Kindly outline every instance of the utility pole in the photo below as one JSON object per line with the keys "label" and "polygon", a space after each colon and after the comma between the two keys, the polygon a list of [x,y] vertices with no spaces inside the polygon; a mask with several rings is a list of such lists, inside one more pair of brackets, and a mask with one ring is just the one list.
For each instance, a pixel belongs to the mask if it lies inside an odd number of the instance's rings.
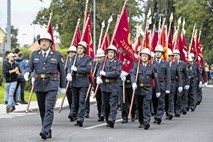
{"label": "utility pole", "polygon": [[11,0],[7,0],[7,44],[6,51],[10,51],[11,49]]}
{"label": "utility pole", "polygon": [[93,0],[93,45],[94,55],[96,55],[96,0]]}

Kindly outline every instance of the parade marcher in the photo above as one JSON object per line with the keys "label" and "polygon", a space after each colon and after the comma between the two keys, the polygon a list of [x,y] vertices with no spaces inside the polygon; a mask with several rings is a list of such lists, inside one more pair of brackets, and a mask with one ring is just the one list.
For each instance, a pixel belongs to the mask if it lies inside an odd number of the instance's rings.
{"label": "parade marcher", "polygon": [[[119,78],[121,73],[122,63],[118,60],[115,58],[117,53],[117,49],[114,45],[110,45],[107,49],[107,59],[100,64],[97,75],[97,84],[100,84],[102,94],[104,98],[105,112],[105,119],[107,123],[106,127],[109,127],[114,128],[114,123],[115,123],[118,106],[119,87]],[[104,69],[102,70],[104,63],[106,63]],[[101,78],[100,76],[102,76],[102,80]]]}
{"label": "parade marcher", "polygon": [[[135,91],[137,96],[139,119],[139,124],[140,122],[139,128],[149,129],[150,125],[151,117],[151,110],[150,106],[152,98],[152,90],[153,92],[152,85],[152,81],[154,78],[155,82],[155,89],[157,98],[160,97],[161,93],[160,94],[159,79],[158,81],[159,76],[158,75],[155,67],[149,63],[148,62],[151,58],[150,54],[150,50],[147,48],[146,48],[141,51],[141,57],[142,63],[138,62],[135,63],[133,68],[131,71],[131,79],[133,91]],[[136,83],[136,77],[138,65],[139,63],[138,79]]]}
{"label": "parade marcher", "polygon": [[[72,57],[75,56],[77,51],[75,46],[71,45],[68,50],[67,52],[68,56],[68,58],[66,62],[67,62],[65,69],[66,70],[66,74],[68,74],[68,65],[71,61]],[[67,93],[67,97],[70,111],[68,117],[70,120],[70,121],[74,121],[72,117],[71,118],[71,113],[72,99],[72,91],[71,86],[69,83],[68,89],[66,93]]]}
{"label": "parade marcher", "polygon": [[12,112],[15,110],[14,93],[17,83],[17,77],[21,75],[18,65],[15,62],[15,58],[14,60],[15,54],[11,53],[9,53],[7,57],[9,57],[7,58],[9,59],[4,61],[2,66],[3,72],[3,74],[5,79],[6,85],[5,83],[6,89],[7,99],[8,103],[7,101],[6,111],[7,113]]}
{"label": "parade marcher", "polygon": [[[204,66],[202,64],[200,56],[198,56],[198,62],[201,62],[198,64],[198,68],[201,75],[202,82],[203,82],[205,87],[206,87],[208,83],[207,74],[205,71]],[[197,100],[196,98],[197,102],[197,105],[201,105],[200,104],[202,100],[202,87],[198,87],[197,98],[196,96]]]}
{"label": "parade marcher", "polygon": [[166,118],[170,120],[173,118],[174,114],[174,100],[175,96],[177,93],[181,93],[183,90],[183,86],[181,72],[179,68],[179,65],[173,61],[173,56],[174,56],[171,49],[168,49],[168,56],[171,75],[171,90],[169,94],[166,94],[166,116],[167,116]]}
{"label": "parade marcher", "polygon": [[[77,119],[77,123],[74,125],[77,126],[82,127],[83,125],[85,115],[85,111],[86,107],[85,100],[88,87],[90,83],[89,76],[92,66],[92,58],[86,54],[87,43],[83,41],[80,41],[77,45],[77,55],[73,56],[71,61],[68,67],[68,71],[67,78],[68,81],[71,81],[72,97],[72,105],[71,110],[70,119]],[[74,62],[74,61],[76,57],[76,62]],[[72,71],[72,75],[71,73]]]}
{"label": "parade marcher", "polygon": [[[128,121],[128,117],[129,109],[131,102],[133,90],[132,89],[130,74],[124,71],[122,71],[120,76],[121,80],[120,85],[120,95],[121,107],[122,119],[123,119],[121,123],[127,123]],[[136,117],[136,107],[135,98],[134,101],[132,108],[131,115],[131,121],[134,122],[136,118],[135,115]],[[125,83],[125,96],[123,96],[123,80]],[[124,97],[126,98],[123,98]]]}
{"label": "parade marcher", "polygon": [[[30,73],[34,71],[35,75],[35,79],[33,83],[34,85],[34,90],[36,94],[42,123],[42,128],[40,134],[41,138],[43,139],[47,139],[52,138],[52,133],[51,129],[53,121],[54,115],[54,108],[57,97],[56,98],[58,90],[60,94],[64,94],[65,92],[66,80],[66,76],[64,68],[64,65],[61,53],[51,49],[52,41],[51,35],[49,33],[45,32],[46,33],[41,34],[40,38],[38,42],[40,46],[40,50],[36,51],[34,51],[31,55],[29,63],[29,68],[25,70],[25,72],[24,77],[26,81],[30,79],[29,78]],[[60,80],[59,78],[60,75]]]}
{"label": "parade marcher", "polygon": [[173,52],[174,56],[174,60],[178,65],[179,70],[181,71],[182,81],[184,88],[183,88],[184,90],[180,92],[177,92],[175,96],[175,117],[180,117],[181,112],[185,115],[187,113],[188,101],[188,100],[189,82],[190,84],[189,79],[188,67],[186,63],[180,60],[180,54],[179,50],[175,49]]}
{"label": "parade marcher", "polygon": [[201,88],[202,86],[202,81],[201,74],[198,68],[198,63],[195,62],[195,55],[192,53],[190,53],[189,56],[188,70],[189,70],[190,85],[189,96],[189,106],[188,106],[191,111],[194,111],[196,107],[197,100],[196,99],[197,91],[197,87]]}
{"label": "parade marcher", "polygon": [[[97,107],[98,113],[98,120],[99,122],[104,121],[104,115],[105,117],[104,112],[105,114],[104,106],[104,102],[100,87],[99,87],[96,94]],[[96,61],[93,62],[93,68],[92,70],[94,74],[94,69],[96,69],[95,72],[94,80],[94,84],[93,86],[95,89],[97,85],[96,82],[97,71],[99,67],[101,62],[104,61],[105,54],[104,53],[103,48],[102,50],[101,48],[97,50],[97,53],[95,57],[96,57]]]}
{"label": "parade marcher", "polygon": [[168,62],[161,59],[162,56],[164,52],[163,47],[162,45],[157,45],[154,51],[156,59],[153,63],[155,68],[156,68],[159,78],[160,89],[161,95],[158,97],[156,97],[153,93],[153,103],[155,111],[154,123],[161,124],[163,115],[165,110],[165,94],[169,94],[170,93],[171,83],[171,77],[170,68]]}

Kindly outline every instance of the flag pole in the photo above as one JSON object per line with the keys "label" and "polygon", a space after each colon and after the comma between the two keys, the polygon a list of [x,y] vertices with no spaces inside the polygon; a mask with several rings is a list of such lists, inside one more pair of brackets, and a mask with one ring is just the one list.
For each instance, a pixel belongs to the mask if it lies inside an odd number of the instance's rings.
{"label": "flag pole", "polygon": [[189,48],[189,50],[188,53],[189,51],[188,55],[191,51],[192,42],[194,35],[196,26],[196,22],[193,28],[192,37],[191,35],[191,40]]}
{"label": "flag pole", "polygon": [[84,15],[83,27],[85,27],[87,18],[87,12],[89,0],[86,0],[85,8]]}
{"label": "flag pole", "polygon": [[102,38],[103,32],[105,25],[105,21],[103,21],[102,24],[101,30],[99,38],[98,48],[100,48],[101,44],[101,40]]}

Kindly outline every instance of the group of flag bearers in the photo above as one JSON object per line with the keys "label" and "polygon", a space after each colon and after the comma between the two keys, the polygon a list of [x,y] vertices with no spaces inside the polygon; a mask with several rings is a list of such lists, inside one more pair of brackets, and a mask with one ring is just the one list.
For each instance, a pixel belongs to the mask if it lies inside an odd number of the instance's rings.
{"label": "group of flag bearers", "polygon": [[[98,49],[94,61],[87,55],[84,52],[87,47],[86,42],[82,41],[77,44],[76,50],[72,45],[67,52],[73,55],[68,62],[67,69],[67,80],[71,82],[70,85],[72,87],[67,90],[67,95],[70,106],[70,113],[68,116],[71,121],[76,121],[76,126],[82,127],[83,125],[87,105],[85,100],[89,84],[93,82],[93,86],[95,93],[97,103],[98,117],[98,121],[106,121],[108,127],[114,128],[118,108],[119,100],[121,103],[122,123],[127,123],[129,111],[131,111],[131,120],[134,122],[137,118],[139,123],[139,128],[149,129],[150,126],[151,116],[154,116],[154,123],[161,125],[161,123],[165,112],[166,114],[166,119],[171,120],[175,117],[180,117],[181,114],[186,115],[189,110],[194,111],[196,107],[202,101],[202,94],[197,92],[202,92],[202,84],[207,85],[207,80],[205,74],[195,61],[195,57],[194,54],[189,54],[189,62],[187,63],[180,60],[180,53],[177,49],[172,52],[169,48],[168,52],[169,60],[165,62],[162,58],[164,51],[162,45],[157,45],[154,51],[154,56],[152,57],[149,48],[144,48],[140,51],[138,59],[135,62],[130,72],[128,73],[122,70],[122,62],[117,59],[116,56],[118,52],[116,47],[113,45],[108,46],[105,56],[103,49]],[[94,80],[90,82],[90,71],[95,74]],[[120,82],[125,82],[125,87],[123,90],[123,84]],[[131,101],[133,101],[133,107],[130,108]],[[132,99],[133,91],[136,95]]]}

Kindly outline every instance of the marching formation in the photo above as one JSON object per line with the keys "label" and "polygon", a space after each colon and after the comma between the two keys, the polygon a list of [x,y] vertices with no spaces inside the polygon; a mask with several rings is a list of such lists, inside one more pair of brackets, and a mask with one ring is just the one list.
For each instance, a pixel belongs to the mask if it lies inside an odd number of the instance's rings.
{"label": "marching formation", "polygon": [[[112,21],[111,16],[103,39],[102,40],[103,24],[96,55],[94,55],[93,47],[91,38],[91,17],[88,15],[84,22],[85,25],[81,37],[76,36],[79,31],[79,19],[71,45],[67,52],[68,53],[65,65],[61,54],[53,49],[54,42],[52,38],[52,32],[41,35],[38,41],[40,45],[40,50],[33,52],[29,62],[29,68],[25,70],[24,77],[26,81],[32,71],[32,84],[37,97],[42,124],[40,135],[42,139],[47,139],[52,137],[51,127],[53,122],[54,110],[55,102],[57,98],[57,92],[64,95],[60,111],[62,110],[64,98],[67,96],[70,110],[68,116],[71,122],[76,122],[74,126],[83,127],[85,118],[89,118],[90,108],[90,95],[93,91],[97,102],[97,117],[99,122],[105,121],[107,123],[106,127],[114,128],[118,109],[121,109],[122,123],[128,123],[129,119],[133,122],[138,120],[139,124],[138,128],[149,129],[151,124],[151,117],[153,116],[155,125],[161,125],[165,113],[166,119],[171,120],[175,117],[179,117],[182,115],[186,115],[188,111],[195,111],[196,107],[202,102],[202,86],[207,84],[207,77],[203,65],[204,62],[200,42],[194,27],[192,42],[188,51],[185,44],[184,21],[181,35],[179,32],[179,24],[171,41],[167,35],[167,28],[164,18],[163,24],[159,23],[158,33],[153,29],[152,34],[148,29],[148,25],[145,26],[145,33],[143,37],[142,43],[140,43],[140,36],[137,37],[135,48],[133,51],[130,36],[129,22],[126,7],[126,0],[121,13],[116,23],[115,30],[109,43],[108,32],[109,26]],[[147,24],[150,17],[147,15]],[[171,35],[169,29],[168,35]],[[152,43],[150,39],[152,36]]]}

